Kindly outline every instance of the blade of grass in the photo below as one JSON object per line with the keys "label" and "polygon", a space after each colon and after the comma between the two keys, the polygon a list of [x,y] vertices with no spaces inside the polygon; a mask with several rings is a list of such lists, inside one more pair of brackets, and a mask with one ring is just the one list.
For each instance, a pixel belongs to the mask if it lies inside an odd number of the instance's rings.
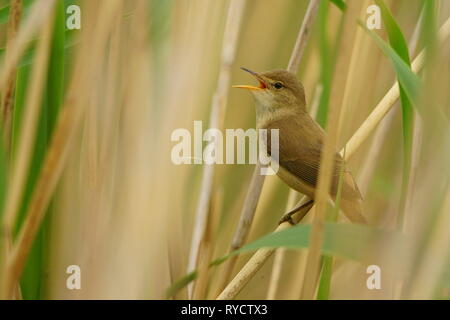
{"label": "blade of grass", "polygon": [[[384,239],[390,243],[389,250],[389,254],[398,254],[398,252],[407,252],[410,244],[409,237],[403,234],[398,232],[365,225],[347,224],[332,222],[326,222],[324,225],[324,242],[321,251],[324,255],[332,257],[339,257],[356,261],[362,261],[367,257],[367,253],[379,239]],[[275,249],[304,249],[309,247],[313,227],[310,223],[303,225],[298,225],[278,231],[262,237],[248,244],[224,257],[219,258],[212,262],[210,266],[217,266],[236,255],[256,251],[255,256],[261,256],[266,255]],[[173,290],[178,291],[198,276],[196,270],[175,282],[173,286],[169,289],[172,295],[175,294]],[[244,267],[244,272],[248,270]],[[230,300],[235,296],[230,296]],[[226,297],[218,297],[221,299]]]}
{"label": "blade of grass", "polygon": [[[62,106],[63,100],[65,81],[65,69],[66,45],[65,41],[66,37],[65,24],[65,7],[64,2],[58,0],[55,10],[55,20],[53,30],[53,35],[51,47],[51,52],[48,70],[48,75],[46,91],[46,129],[47,129],[45,142],[46,148],[50,143],[50,137],[52,136],[56,121]],[[38,234],[41,244],[41,270],[39,278],[41,281],[40,286],[40,290],[36,299],[41,299],[45,298],[46,290],[45,282],[48,271],[48,266],[49,248],[51,244],[51,239],[50,234],[51,227],[50,223],[52,215],[52,205],[50,204],[39,235]]]}
{"label": "blade of grass", "polygon": [[[324,300],[329,299],[329,293],[333,261],[335,256],[361,261],[366,256],[367,248],[372,248],[373,242],[379,239],[387,239],[392,246],[391,248],[392,252],[406,252],[409,242],[407,237],[398,232],[368,226],[348,224],[341,224],[336,222],[340,208],[340,200],[342,189],[342,173],[346,170],[342,167],[339,183],[336,203],[333,207],[325,223],[324,236],[325,237],[322,249],[324,256],[322,266],[322,272],[320,280],[320,285],[318,290],[317,299]],[[270,234],[254,241],[248,244],[224,257],[219,258],[212,262],[210,266],[217,266],[239,254],[245,253],[250,251],[259,250],[260,254],[268,254],[269,249],[292,249],[309,248],[312,225],[297,225],[297,226]],[[170,290],[180,290],[198,276],[195,272],[177,281],[176,285],[172,286]]]}
{"label": "blade of grass", "polygon": [[166,291],[166,297],[167,299],[171,298],[176,295],[179,291],[187,286],[191,283],[198,277],[198,273],[197,271],[193,271],[182,278],[174,282]]}
{"label": "blade of grass", "polygon": [[54,129],[56,122],[63,100],[65,76],[66,38],[65,25],[65,8],[62,2],[59,1],[56,6],[56,13],[55,22],[49,67],[49,76],[47,82],[47,93],[48,115],[48,136],[50,137]]}
{"label": "blade of grass", "polygon": [[[17,218],[12,227],[14,236],[16,236],[19,229],[23,222],[25,213],[40,169],[45,152],[47,136],[47,113],[45,99],[41,102],[38,102],[40,106],[39,117],[36,130],[34,143],[30,148],[32,152],[30,155],[30,163],[28,168],[22,197],[18,209]],[[14,161],[18,155],[20,143],[20,134],[23,128],[26,111],[27,88],[30,88],[30,75],[32,71],[32,66],[27,66],[19,69],[17,80],[17,88],[15,100],[16,105],[14,115],[13,149]],[[30,257],[27,262],[21,282],[21,286],[24,299],[37,299],[40,288],[41,268],[42,233],[40,232],[30,254]]]}
{"label": "blade of grass", "polygon": [[[17,66],[18,68],[32,64],[34,55],[35,47],[35,42],[33,42],[30,46],[30,48],[25,51],[22,58],[18,64]],[[65,42],[65,47],[66,52],[70,52],[74,50],[75,48],[79,43],[77,39],[73,36],[73,31],[66,31],[65,34],[65,38],[67,39]],[[5,49],[0,49],[0,58],[4,55]]]}
{"label": "blade of grass", "polygon": [[330,0],[333,4],[337,6],[341,11],[345,11],[347,8],[347,7],[346,3],[342,0]]}
{"label": "blade of grass", "polygon": [[[402,115],[403,147],[403,168],[401,193],[399,213],[397,219],[397,228],[402,229],[404,228],[404,224],[408,186],[411,168],[412,147],[413,113],[411,102],[406,94],[402,84],[399,83]],[[411,66],[407,44],[404,36],[391,13],[382,0],[375,0],[376,4],[381,8],[381,15],[388,35],[389,41],[391,46],[407,65],[410,69]]]}
{"label": "blade of grass", "polygon": [[[420,114],[421,113],[426,112],[418,107],[418,102],[421,86],[421,81],[419,77],[413,72],[409,66],[397,52],[383,41],[380,37],[366,27],[365,24],[358,20],[359,25],[365,30],[376,43],[386,56],[388,56],[392,63],[398,78],[399,82],[403,89],[407,97],[411,102],[415,106],[419,108],[418,110]],[[406,54],[408,54],[406,49]]]}
{"label": "blade of grass", "polygon": [[[400,248],[405,251],[408,246],[408,237],[398,232],[364,225],[348,224],[328,222],[324,224],[324,244],[321,251],[327,254],[355,260],[360,260],[366,257],[367,249],[378,239],[389,239],[389,243],[393,245],[391,249],[394,253]],[[306,248],[310,246],[310,237],[313,227],[312,225],[299,225],[282,231],[270,234],[244,246],[236,252],[234,254],[252,251],[264,248],[280,248],[280,247],[293,249]]]}

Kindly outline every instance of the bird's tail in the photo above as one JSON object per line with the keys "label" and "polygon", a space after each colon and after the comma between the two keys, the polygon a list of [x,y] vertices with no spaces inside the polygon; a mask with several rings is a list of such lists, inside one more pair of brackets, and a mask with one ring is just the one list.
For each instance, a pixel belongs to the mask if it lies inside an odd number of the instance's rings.
{"label": "bird's tail", "polygon": [[361,201],[360,199],[350,199],[352,200],[342,198],[340,201],[340,207],[345,215],[351,222],[361,224],[367,224],[367,219],[363,216],[362,212],[362,208]]}

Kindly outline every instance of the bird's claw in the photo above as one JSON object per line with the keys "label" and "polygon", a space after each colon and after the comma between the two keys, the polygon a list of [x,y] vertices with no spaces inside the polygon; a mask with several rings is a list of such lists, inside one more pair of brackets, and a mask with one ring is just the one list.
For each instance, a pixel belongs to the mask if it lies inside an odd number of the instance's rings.
{"label": "bird's claw", "polygon": [[293,227],[295,224],[295,223],[293,219],[292,220],[292,216],[291,214],[287,214],[285,215],[280,219],[279,224],[280,225],[285,222],[287,222],[291,224]]}

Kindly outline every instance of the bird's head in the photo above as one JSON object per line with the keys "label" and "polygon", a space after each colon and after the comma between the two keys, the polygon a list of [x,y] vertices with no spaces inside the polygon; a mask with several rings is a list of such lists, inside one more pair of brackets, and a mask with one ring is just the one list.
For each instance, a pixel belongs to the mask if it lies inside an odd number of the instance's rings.
{"label": "bird's head", "polygon": [[257,108],[259,112],[274,111],[287,108],[292,109],[296,109],[300,108],[303,110],[306,108],[305,93],[303,85],[298,80],[294,74],[285,70],[275,70],[262,73],[258,73],[245,68],[240,68],[243,70],[250,73],[252,75],[258,80],[260,86],[242,85],[237,85],[232,87],[236,88],[247,89],[252,93],[256,100],[257,104]]}

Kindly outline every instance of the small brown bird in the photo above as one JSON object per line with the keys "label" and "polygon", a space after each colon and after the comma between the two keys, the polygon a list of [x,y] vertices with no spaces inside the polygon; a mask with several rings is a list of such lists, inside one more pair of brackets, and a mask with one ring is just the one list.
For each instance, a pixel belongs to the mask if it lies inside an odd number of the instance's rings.
{"label": "small brown bird", "polygon": [[[307,112],[304,87],[298,80],[294,74],[284,70],[276,70],[263,73],[257,73],[242,67],[259,81],[259,86],[238,85],[233,87],[250,90],[256,101],[256,116],[258,129],[267,129],[268,134],[267,141],[267,149],[270,153],[270,135],[271,129],[279,129],[279,159],[274,159],[279,162],[280,167],[277,174],[289,187],[314,199],[315,195],[315,189],[317,185],[321,153],[323,147],[325,132],[320,126]],[[344,213],[352,222],[365,224],[366,220],[362,214],[361,204],[362,198],[357,186],[350,172],[344,169],[342,177],[342,184],[340,206]],[[330,194],[335,201],[341,170],[344,160],[336,151],[334,163],[333,175],[331,183]],[[282,218],[281,222],[286,221],[292,222],[291,216],[300,209],[296,208]]]}

